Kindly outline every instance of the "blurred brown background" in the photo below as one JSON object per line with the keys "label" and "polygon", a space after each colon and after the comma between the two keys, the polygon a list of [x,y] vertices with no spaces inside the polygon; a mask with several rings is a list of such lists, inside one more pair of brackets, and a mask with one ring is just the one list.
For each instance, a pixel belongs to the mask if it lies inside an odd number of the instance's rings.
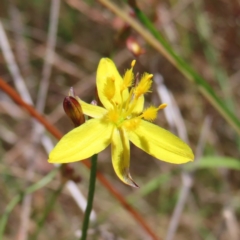
{"label": "blurred brown background", "polygon": [[[239,138],[217,111],[199,92],[197,86],[188,80],[173,66],[120,18],[96,1],[69,0],[61,1],[31,0],[3,0],[0,4],[0,77],[15,88],[25,101],[34,105],[37,110],[45,115],[50,122],[65,134],[74,127],[63,111],[62,102],[70,87],[74,87],[75,93],[89,103],[95,96],[95,73],[99,60],[103,57],[109,57],[113,59],[122,75],[130,65],[132,59],[136,59],[135,73],[149,72],[154,74],[155,83],[152,89],[152,93],[147,95],[147,105],[157,105],[170,97],[169,111],[173,112],[172,118],[166,118],[166,112],[160,111],[156,124],[174,132],[189,143],[198,159],[209,156],[224,157],[226,163],[223,168],[217,159],[216,166],[199,166],[193,171],[185,170],[185,166],[172,165],[157,160],[131,145],[131,174],[141,188],[136,190],[122,184],[113,171],[109,148],[99,155],[98,168],[121,194],[126,197],[161,239],[193,240],[239,240],[240,209],[239,198],[239,164],[230,167],[225,158],[239,159]],[[231,110],[239,117],[240,85],[240,30],[240,1],[214,0],[209,1],[193,0],[150,0],[140,0],[137,4],[178,54],[201,75],[202,75]],[[41,179],[54,168],[47,160],[48,153],[57,141],[40,127],[26,112],[9,98],[4,92],[0,90],[0,150],[1,154],[0,171],[0,217],[2,222],[6,208],[16,195]],[[58,174],[48,185],[30,195],[26,195],[12,210],[7,221],[5,231],[1,233],[2,239],[39,239],[48,239],[69,240],[78,239],[84,214],[72,196],[78,196],[78,190],[73,190],[68,186],[59,194],[52,210],[44,221],[44,225],[40,226],[39,221],[60,183]],[[90,226],[89,239],[131,239],[151,239],[148,235],[131,216],[107,191],[98,181],[93,208],[96,215]],[[83,196],[87,197],[89,172],[81,163],[70,164],[76,173],[82,180],[76,184]],[[127,43],[131,39],[145,53],[134,55],[133,50]],[[123,1],[114,1],[120,8],[133,15],[130,6]]]}

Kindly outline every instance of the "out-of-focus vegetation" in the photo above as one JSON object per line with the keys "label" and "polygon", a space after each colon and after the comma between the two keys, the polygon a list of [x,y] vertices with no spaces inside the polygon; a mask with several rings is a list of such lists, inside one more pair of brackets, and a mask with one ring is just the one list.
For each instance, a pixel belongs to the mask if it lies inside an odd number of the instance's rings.
{"label": "out-of-focus vegetation", "polygon": [[[47,41],[49,34],[49,27],[54,21],[51,5],[54,1],[40,0],[25,1],[13,0],[0,2],[0,20],[15,58],[21,76],[35,108],[44,114],[51,123],[65,134],[74,127],[62,110],[62,101],[72,86],[79,97],[90,103],[95,97],[95,73],[100,57],[111,57],[122,73],[129,67],[132,59],[137,59],[135,73],[149,72],[154,74],[155,83],[145,105],[159,105],[167,97],[174,98],[168,108],[175,114],[168,118],[161,110],[155,123],[172,131],[189,143],[196,155],[196,164],[173,165],[159,161],[131,145],[131,174],[141,188],[133,189],[121,183],[113,171],[109,149],[99,154],[98,168],[112,184],[140,214],[160,239],[197,240],[205,239],[210,240],[240,240],[240,205],[239,200],[240,170],[239,136],[199,91],[197,85],[187,80],[177,69],[119,17],[97,1],[69,0],[61,1],[57,19],[56,45],[50,76],[45,78],[46,53],[49,48]],[[47,132],[42,132],[28,113],[10,99],[5,92],[0,91],[0,150],[1,154],[0,171],[0,238],[7,240],[42,239],[78,239],[84,214],[73,198],[67,187],[62,190],[60,174],[55,175],[54,166],[47,162],[48,153],[57,141]],[[198,72],[211,86],[227,107],[239,118],[240,86],[240,30],[240,5],[238,1],[165,0],[137,1],[138,6],[179,56]],[[93,208],[96,215],[96,219],[90,223],[89,239],[151,239],[145,231],[103,186],[97,182]],[[0,77],[16,89],[26,102],[28,94],[19,86],[20,80],[12,73],[10,64],[6,57],[3,33],[0,33]],[[88,190],[89,171],[79,162],[70,165],[74,171],[74,176],[70,174],[85,198]],[[134,57],[127,44],[130,38],[136,40],[144,51],[141,55]],[[115,1],[120,9],[124,9],[132,17],[137,18],[130,6],[123,1]],[[44,82],[48,82],[44,93],[39,95],[39,90],[43,88]],[[43,107],[39,107],[39,103],[44,99]],[[47,210],[50,205],[52,209]]]}

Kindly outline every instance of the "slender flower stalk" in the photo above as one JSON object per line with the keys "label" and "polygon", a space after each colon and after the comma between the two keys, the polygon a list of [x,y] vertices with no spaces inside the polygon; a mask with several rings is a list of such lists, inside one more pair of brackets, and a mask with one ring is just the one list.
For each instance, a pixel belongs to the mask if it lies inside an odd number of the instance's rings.
{"label": "slender flower stalk", "polygon": [[144,95],[151,91],[152,79],[153,75],[145,72],[138,83],[134,85],[134,79],[133,68],[136,60],[132,61],[131,68],[127,70],[123,78],[119,74],[114,63],[109,58],[103,58],[100,62],[97,71],[97,85],[98,95],[103,107],[88,104],[77,98],[81,106],[83,113],[91,117],[92,119],[71,131],[63,137],[49,155],[49,163],[68,163],[86,159],[100,152],[111,144],[112,158],[113,167],[117,175],[124,183],[134,187],[138,187],[132,178],[129,171],[130,165],[130,141],[139,148],[158,159],[164,161],[176,164],[180,164],[193,161],[194,156],[189,146],[180,139],[168,131],[151,123],[156,119],[158,111],[166,107],[165,103],[157,107],[153,106],[144,109]]}
{"label": "slender flower stalk", "polygon": [[[57,139],[61,139],[62,135],[59,131],[34,109],[32,106],[25,103],[15,90],[11,87],[0,77],[0,88],[12,99],[20,106],[24,109],[33,117],[38,121]],[[112,196],[116,198],[119,202],[129,213],[144,230],[155,240],[159,239],[152,229],[148,225],[144,219],[139,214],[125,199],[118,191],[117,189],[113,187],[105,177],[98,171],[97,176],[99,181],[109,192]],[[11,211],[21,199],[22,195],[20,194],[13,199],[8,205],[5,212],[0,221],[0,240],[5,228],[6,222],[8,218]],[[91,168],[90,167],[87,161],[82,162],[87,168]]]}
{"label": "slender flower stalk", "polygon": [[92,156],[91,163],[91,169],[89,183],[89,189],[88,194],[87,205],[82,226],[82,232],[80,240],[86,240],[87,238],[87,231],[88,229],[90,216],[92,209],[93,202],[95,190],[96,177],[97,171],[97,154],[96,154]]}
{"label": "slender flower stalk", "polygon": [[[81,240],[86,240],[87,238],[87,234],[89,223],[90,216],[92,209],[93,202],[95,190],[95,186],[97,171],[97,154],[96,154],[92,156],[91,163],[89,186],[88,196],[86,210],[84,216],[82,227],[82,233],[80,239]],[[79,98],[75,95],[73,88],[70,88],[69,95],[70,96],[65,97],[63,102],[63,106],[64,110],[67,115],[72,121],[73,122],[75,127],[77,127],[81,125],[85,122],[85,120],[81,106],[79,102]]]}

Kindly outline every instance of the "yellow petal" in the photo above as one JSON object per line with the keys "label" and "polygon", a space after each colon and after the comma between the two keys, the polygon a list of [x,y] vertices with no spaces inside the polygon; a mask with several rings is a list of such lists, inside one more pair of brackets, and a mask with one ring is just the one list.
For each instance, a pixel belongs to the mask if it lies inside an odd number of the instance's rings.
{"label": "yellow petal", "polygon": [[113,125],[104,123],[104,122],[98,119],[91,119],[81,126],[74,129],[65,135],[63,137],[58,143],[55,147],[50,153],[48,161],[52,163],[66,163],[73,162],[81,160],[88,158],[97,153],[103,150],[110,144],[113,127]]}
{"label": "yellow petal", "polygon": [[91,117],[96,118],[100,118],[107,113],[107,110],[99,106],[94,105],[90,104],[87,103],[83,101],[78,98],[78,100],[82,108],[84,114]]}
{"label": "yellow petal", "polygon": [[119,104],[119,105],[128,98],[128,89],[123,90],[123,98],[122,100],[121,93],[121,89],[123,82],[123,80],[118,71],[113,61],[107,58],[102,58],[98,66],[97,73],[97,82],[96,80],[99,98],[104,107],[108,109],[112,108],[112,104],[106,96],[105,93],[106,88],[107,84],[107,81],[109,78],[114,80],[115,88],[115,92],[112,101]]}
{"label": "yellow petal", "polygon": [[129,169],[130,163],[130,150],[129,141],[127,135],[127,134],[124,129],[119,129],[115,128],[113,132],[112,139],[112,143],[111,147],[112,153],[112,159],[113,167],[118,177],[126,184],[134,187],[138,187],[138,186],[132,179],[130,175]]}
{"label": "yellow petal", "polygon": [[129,132],[129,138],[135,145],[143,150],[149,154],[160,160],[172,163],[177,164],[185,163],[189,161],[193,161],[194,157],[193,153],[189,146],[180,139],[174,135],[170,132],[153,124],[143,120],[142,119],[139,125],[135,130]]}

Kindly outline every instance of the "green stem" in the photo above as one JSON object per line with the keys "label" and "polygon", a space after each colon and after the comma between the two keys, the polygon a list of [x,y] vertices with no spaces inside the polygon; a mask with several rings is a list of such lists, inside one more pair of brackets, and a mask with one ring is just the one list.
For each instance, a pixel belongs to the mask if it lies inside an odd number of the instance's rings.
{"label": "green stem", "polygon": [[89,190],[88,194],[87,205],[84,217],[82,228],[82,234],[80,240],[86,240],[87,238],[87,233],[89,222],[89,220],[92,208],[94,195],[95,191],[95,187],[97,168],[97,155],[93,155],[91,161],[91,168],[89,184]]}

